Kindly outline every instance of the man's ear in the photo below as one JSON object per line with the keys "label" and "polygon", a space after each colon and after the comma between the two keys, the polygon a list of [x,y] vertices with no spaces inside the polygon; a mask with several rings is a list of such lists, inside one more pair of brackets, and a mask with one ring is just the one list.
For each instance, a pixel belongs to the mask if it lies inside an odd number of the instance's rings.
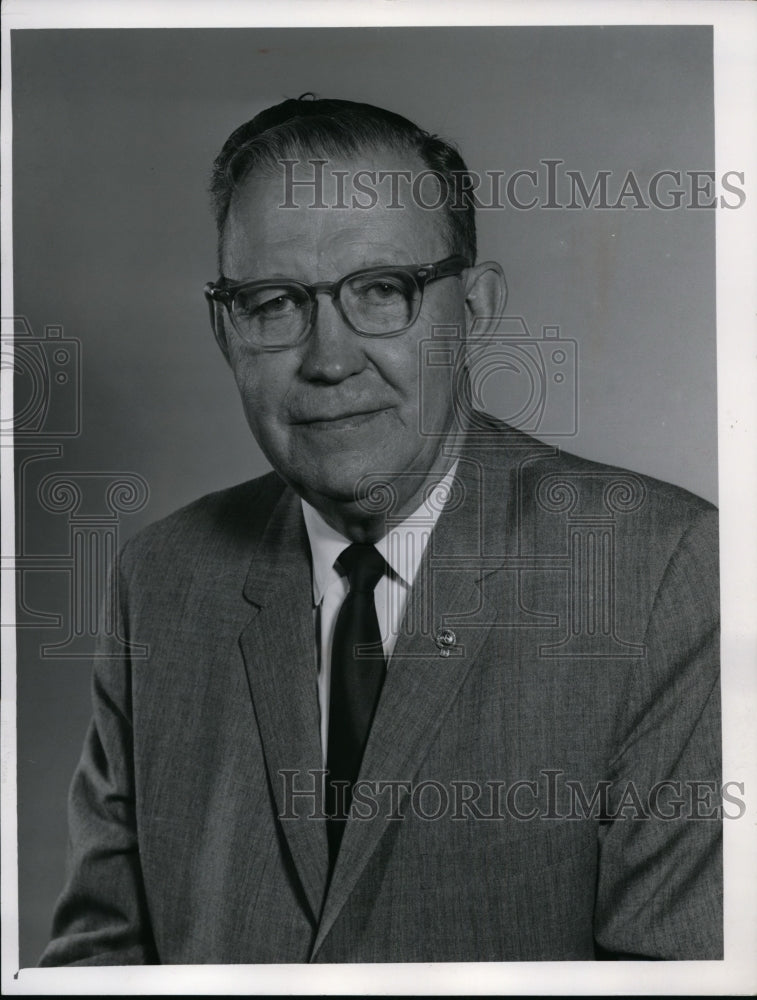
{"label": "man's ear", "polygon": [[227,363],[231,364],[227,339],[224,310],[221,304],[217,302],[206,291],[206,298],[209,306],[210,322],[217,343],[226,359]]}
{"label": "man's ear", "polygon": [[467,269],[464,273],[464,284],[466,300],[466,312],[468,316],[468,333],[475,324],[475,331],[477,335],[493,334],[504,315],[507,298],[507,286],[503,270],[497,262],[487,261]]}

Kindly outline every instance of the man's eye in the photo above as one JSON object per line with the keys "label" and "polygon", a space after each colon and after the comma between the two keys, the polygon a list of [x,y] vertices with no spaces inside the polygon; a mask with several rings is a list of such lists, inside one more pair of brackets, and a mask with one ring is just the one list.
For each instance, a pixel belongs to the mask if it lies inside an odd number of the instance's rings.
{"label": "man's eye", "polygon": [[235,302],[235,311],[238,316],[251,320],[253,319],[261,321],[284,318],[295,313],[300,305],[290,292],[283,290],[267,290],[251,294],[238,296]]}
{"label": "man's eye", "polygon": [[288,313],[296,309],[297,305],[291,296],[287,294],[280,294],[261,302],[256,307],[257,313],[265,317],[272,317]]}
{"label": "man's eye", "polygon": [[404,300],[405,296],[405,291],[402,285],[392,279],[381,278],[363,282],[356,290],[360,299],[367,305],[379,305],[393,303]]}

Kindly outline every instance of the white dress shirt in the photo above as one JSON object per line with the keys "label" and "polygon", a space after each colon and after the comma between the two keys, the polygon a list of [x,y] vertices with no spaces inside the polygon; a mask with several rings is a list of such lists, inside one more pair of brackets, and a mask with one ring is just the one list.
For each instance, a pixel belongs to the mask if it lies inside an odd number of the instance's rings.
{"label": "white dress shirt", "polygon": [[[388,531],[375,545],[391,570],[379,580],[374,592],[376,610],[388,670],[391,669],[391,657],[402,622],[409,592],[418,570],[428,540],[449,495],[457,466],[457,461],[414,513]],[[316,620],[316,652],[318,671],[318,690],[323,767],[326,767],[329,715],[331,652],[334,628],[337,616],[348,590],[347,578],[334,566],[338,557],[352,542],[329,525],[315,508],[302,499],[302,507],[312,555],[313,573],[313,598]]]}

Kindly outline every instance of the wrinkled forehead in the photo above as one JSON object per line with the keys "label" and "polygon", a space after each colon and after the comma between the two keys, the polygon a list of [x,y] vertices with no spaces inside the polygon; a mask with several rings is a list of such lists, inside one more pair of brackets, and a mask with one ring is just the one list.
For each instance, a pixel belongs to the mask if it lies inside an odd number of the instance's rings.
{"label": "wrinkled forehead", "polygon": [[416,154],[386,149],[369,149],[346,156],[308,153],[284,157],[257,165],[233,191],[222,241],[222,260],[225,274],[230,275],[236,270],[246,273],[265,262],[268,255],[285,247],[302,252],[346,243],[396,248],[399,255],[417,262],[440,258],[448,252],[449,240],[445,200],[447,195],[437,174],[429,170]]}

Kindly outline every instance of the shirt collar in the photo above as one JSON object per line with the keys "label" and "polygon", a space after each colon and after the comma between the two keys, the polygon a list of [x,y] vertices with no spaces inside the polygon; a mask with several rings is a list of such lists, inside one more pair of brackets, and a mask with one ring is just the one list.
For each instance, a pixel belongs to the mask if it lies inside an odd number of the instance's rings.
{"label": "shirt collar", "polygon": [[[444,478],[433,488],[428,497],[417,509],[400,523],[391,527],[384,537],[375,543],[377,549],[400,580],[409,587],[413,584],[429,537],[450,494],[458,462],[456,461]],[[351,541],[329,525],[313,506],[301,499],[302,508],[311,550],[313,569],[313,599],[315,605],[319,605],[326,590],[341,578],[334,563]]]}

